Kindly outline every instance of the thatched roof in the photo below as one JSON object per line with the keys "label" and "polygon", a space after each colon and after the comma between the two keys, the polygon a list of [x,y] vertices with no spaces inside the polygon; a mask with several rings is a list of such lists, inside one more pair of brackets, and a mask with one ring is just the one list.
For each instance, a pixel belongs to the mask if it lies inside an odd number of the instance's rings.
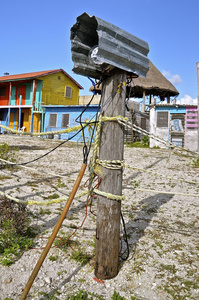
{"label": "thatched roof", "polygon": [[[166,79],[158,69],[153,65],[151,61],[149,63],[149,70],[147,73],[146,78],[142,77],[134,78],[133,79],[131,83],[131,97],[140,98],[144,97],[143,96],[143,92],[145,89],[145,95],[161,96],[162,101],[164,97],[171,96],[176,96],[180,93],[177,90],[170,81]],[[97,87],[96,88],[97,92],[101,94],[101,86]],[[90,87],[90,91],[94,91],[94,86]]]}
{"label": "thatched roof", "polygon": [[142,98],[143,96],[143,90],[145,90],[145,94],[148,95],[158,96],[162,97],[171,96],[176,96],[180,93],[177,90],[170,81],[166,79],[160,71],[153,65],[151,61],[149,63],[149,70],[147,73],[146,78],[140,77],[136,78],[131,82],[132,92],[135,96],[134,97]]}

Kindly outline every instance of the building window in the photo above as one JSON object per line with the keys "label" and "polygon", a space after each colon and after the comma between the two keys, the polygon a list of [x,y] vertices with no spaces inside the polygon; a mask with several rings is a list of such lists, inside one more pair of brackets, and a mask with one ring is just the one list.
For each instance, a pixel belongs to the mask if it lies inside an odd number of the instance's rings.
{"label": "building window", "polygon": [[65,97],[67,98],[71,98],[72,96],[72,87],[66,86],[65,89]]}
{"label": "building window", "polygon": [[66,128],[69,127],[69,120],[70,114],[69,113],[66,113],[62,114],[62,122],[61,126],[62,128]]}
{"label": "building window", "polygon": [[0,97],[5,97],[6,95],[6,87],[0,87]]}
{"label": "building window", "polygon": [[49,116],[49,127],[57,127],[57,114],[51,113]]}
{"label": "building window", "polygon": [[146,118],[142,118],[141,116],[141,128],[145,130],[146,130]]}
{"label": "building window", "polygon": [[0,111],[0,121],[3,121],[4,119],[4,111]]}
{"label": "building window", "polygon": [[168,113],[167,111],[165,112],[157,112],[157,127],[168,127]]}

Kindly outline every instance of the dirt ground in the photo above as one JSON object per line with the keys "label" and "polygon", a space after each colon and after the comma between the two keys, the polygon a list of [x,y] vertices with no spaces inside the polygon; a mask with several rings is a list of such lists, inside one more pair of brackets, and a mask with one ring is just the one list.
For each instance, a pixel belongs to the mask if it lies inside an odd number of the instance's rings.
{"label": "dirt ground", "polygon": [[[194,158],[173,153],[170,155],[167,149],[130,148],[125,145],[124,154],[125,164],[137,169],[124,168],[123,187],[123,192],[125,199],[122,203],[122,211],[126,226],[130,253],[127,260],[121,261],[118,275],[113,279],[102,282],[95,281],[93,258],[86,265],[74,259],[74,250],[78,250],[90,257],[94,256],[95,244],[96,217],[89,212],[82,227],[71,237],[69,246],[64,248],[58,247],[51,248],[31,288],[27,299],[68,299],[69,295],[76,295],[80,290],[90,293],[90,299],[155,299],[159,300],[172,299],[199,299],[199,180],[199,169],[194,167]],[[0,191],[8,195],[24,201],[50,201],[58,197],[65,199],[61,202],[47,205],[28,205],[27,208],[30,213],[31,225],[37,232],[34,248],[28,250],[10,266],[4,266],[0,263],[0,299],[18,299],[24,288],[34,267],[42,252],[41,248],[45,246],[48,238],[56,224],[82,164],[83,156],[82,145],[70,142],[63,145],[44,157],[24,167],[0,169]],[[16,153],[17,162],[28,162],[43,155],[61,142],[57,140],[8,135],[0,135],[0,145],[6,143],[19,149]],[[86,196],[75,198],[58,234],[61,241],[73,233],[76,228],[80,226],[86,215]],[[84,192],[89,173],[87,169],[77,194]],[[91,208],[96,215],[96,201]],[[122,245],[122,252],[127,248],[123,240]],[[121,241],[123,232],[121,225]]]}

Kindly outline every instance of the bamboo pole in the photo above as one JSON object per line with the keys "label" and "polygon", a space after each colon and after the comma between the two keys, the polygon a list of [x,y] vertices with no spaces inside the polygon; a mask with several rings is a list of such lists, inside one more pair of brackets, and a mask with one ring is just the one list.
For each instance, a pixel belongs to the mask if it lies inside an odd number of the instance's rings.
{"label": "bamboo pole", "polygon": [[83,164],[77,178],[73,188],[71,192],[68,200],[57,223],[55,226],[50,238],[38,261],[26,285],[22,294],[19,299],[20,300],[25,300],[31,287],[37,275],[44,260],[47,255],[54,240],[63,222],[71,204],[78,188],[83,176],[87,165],[84,162]]}

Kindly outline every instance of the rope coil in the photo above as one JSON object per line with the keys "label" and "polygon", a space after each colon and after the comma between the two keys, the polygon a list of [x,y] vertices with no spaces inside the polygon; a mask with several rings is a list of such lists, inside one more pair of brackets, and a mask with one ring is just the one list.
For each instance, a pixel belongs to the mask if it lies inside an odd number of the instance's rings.
{"label": "rope coil", "polygon": [[105,197],[112,200],[116,200],[120,201],[125,200],[125,196],[124,195],[120,196],[121,195],[116,195],[109,193],[104,192],[97,189],[93,189],[93,192],[98,195]]}
{"label": "rope coil", "polygon": [[[116,121],[117,117],[108,117],[104,117],[100,114],[99,120],[96,133],[95,140],[93,155],[92,160],[90,164],[90,170],[89,193],[90,195],[95,194],[105,197],[108,199],[120,201],[125,199],[125,198],[122,194],[122,196],[104,192],[99,190],[98,189],[93,187],[93,182],[95,175],[96,174],[101,172],[97,166],[98,165],[100,165],[106,168],[113,169],[119,169],[123,168],[123,161],[118,160],[108,161],[99,160],[98,157],[98,150],[100,139],[100,134],[102,122],[107,121]],[[118,117],[119,118],[124,118],[120,116],[119,116]]]}
{"label": "rope coil", "polygon": [[115,169],[123,169],[124,165],[124,161],[116,160],[101,160],[97,159],[96,162],[96,164],[103,166],[104,168]]}

